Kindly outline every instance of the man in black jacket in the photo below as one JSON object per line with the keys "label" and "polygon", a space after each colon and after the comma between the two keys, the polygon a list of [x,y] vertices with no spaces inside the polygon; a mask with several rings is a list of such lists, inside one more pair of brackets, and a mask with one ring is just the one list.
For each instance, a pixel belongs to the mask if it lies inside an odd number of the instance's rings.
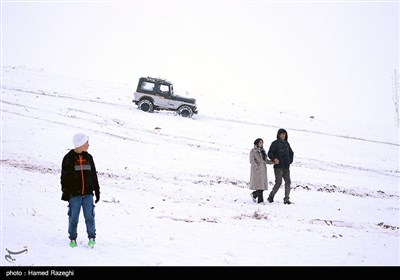
{"label": "man in black jacket", "polygon": [[268,152],[268,157],[274,162],[275,184],[269,195],[267,200],[272,203],[275,195],[279,189],[282,183],[282,177],[285,182],[285,191],[284,204],[291,204],[289,194],[290,196],[290,187],[291,183],[290,174],[290,165],[293,161],[294,154],[292,150],[288,141],[287,131],[282,128],[278,130],[277,136],[277,140],[272,142]]}
{"label": "man in black jacket", "polygon": [[69,202],[68,209],[69,223],[68,230],[71,247],[77,247],[77,228],[81,207],[82,207],[85,220],[86,228],[89,240],[88,246],[93,247],[95,244],[96,233],[94,209],[93,192],[96,198],[95,203],[100,200],[100,189],[98,181],[97,174],[93,158],[87,151],[89,147],[89,138],[86,134],[78,133],[73,136],[73,143],[76,149],[71,149],[64,157],[62,162],[61,179],[62,199]]}

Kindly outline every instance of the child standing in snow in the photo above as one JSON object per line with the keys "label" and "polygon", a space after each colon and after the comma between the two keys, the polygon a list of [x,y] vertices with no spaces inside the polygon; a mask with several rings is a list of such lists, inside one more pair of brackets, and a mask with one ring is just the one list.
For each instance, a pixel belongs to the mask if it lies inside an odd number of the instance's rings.
{"label": "child standing in snow", "polygon": [[100,189],[98,181],[97,174],[93,158],[87,151],[89,147],[89,138],[86,134],[78,133],[73,136],[73,143],[75,148],[70,150],[64,157],[62,162],[61,179],[62,199],[69,202],[68,209],[69,223],[68,230],[71,247],[77,247],[77,230],[78,222],[81,208],[82,206],[89,241],[88,245],[92,248],[95,244],[96,233],[95,222],[95,217],[94,210],[95,206],[93,202],[93,191],[96,197],[95,204],[100,200]]}

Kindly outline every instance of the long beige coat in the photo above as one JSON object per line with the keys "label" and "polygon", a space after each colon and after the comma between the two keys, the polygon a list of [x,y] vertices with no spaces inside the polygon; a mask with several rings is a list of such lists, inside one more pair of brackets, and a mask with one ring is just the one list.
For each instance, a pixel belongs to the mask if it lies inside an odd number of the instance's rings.
{"label": "long beige coat", "polygon": [[250,152],[249,157],[250,162],[251,166],[250,175],[250,184],[249,188],[252,190],[267,190],[268,188],[267,168],[266,164],[273,164],[273,161],[267,159],[265,162],[254,147]]}

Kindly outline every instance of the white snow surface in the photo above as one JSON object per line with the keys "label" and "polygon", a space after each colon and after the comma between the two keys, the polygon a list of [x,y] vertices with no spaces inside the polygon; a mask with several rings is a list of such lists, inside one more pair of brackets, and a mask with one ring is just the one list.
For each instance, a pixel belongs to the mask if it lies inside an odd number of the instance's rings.
{"label": "white snow surface", "polygon": [[[208,99],[198,94],[199,113],[190,119],[165,111],[144,113],[131,102],[138,78],[133,76],[131,84],[115,83],[51,73],[41,69],[22,66],[2,66],[1,111],[1,266],[399,266],[399,129],[389,123],[370,124],[359,121],[345,121],[334,116],[328,118],[273,107],[259,100],[238,101],[226,95]],[[72,137],[77,131],[89,134],[89,151],[95,159],[101,190],[101,201],[95,206],[97,232],[96,247],[89,249],[82,212],[78,228],[78,248],[68,247],[68,230],[67,202],[61,200],[60,170],[62,158],[72,147]],[[292,205],[283,205],[283,185],[276,196],[274,203],[256,204],[250,199],[249,180],[250,170],[249,153],[256,138],[263,138],[267,150],[281,127],[286,129],[294,154],[294,161],[291,167],[292,188],[291,195]],[[274,182],[273,166],[268,164],[269,190],[264,193],[265,199]],[[27,249],[24,253],[12,255],[13,261],[6,260],[7,251],[16,252]]]}

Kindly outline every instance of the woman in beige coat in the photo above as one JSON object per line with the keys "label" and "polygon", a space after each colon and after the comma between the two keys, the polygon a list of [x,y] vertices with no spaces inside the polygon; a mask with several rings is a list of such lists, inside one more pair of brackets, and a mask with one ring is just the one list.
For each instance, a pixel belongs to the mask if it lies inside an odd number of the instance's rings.
{"label": "woman in beige coat", "polygon": [[250,175],[250,184],[249,189],[254,190],[251,194],[252,200],[258,203],[263,203],[263,191],[268,189],[267,167],[266,164],[273,164],[274,162],[268,159],[265,151],[263,147],[263,141],[261,138],[257,138],[254,142],[254,148],[251,149],[249,156],[251,166]]}

